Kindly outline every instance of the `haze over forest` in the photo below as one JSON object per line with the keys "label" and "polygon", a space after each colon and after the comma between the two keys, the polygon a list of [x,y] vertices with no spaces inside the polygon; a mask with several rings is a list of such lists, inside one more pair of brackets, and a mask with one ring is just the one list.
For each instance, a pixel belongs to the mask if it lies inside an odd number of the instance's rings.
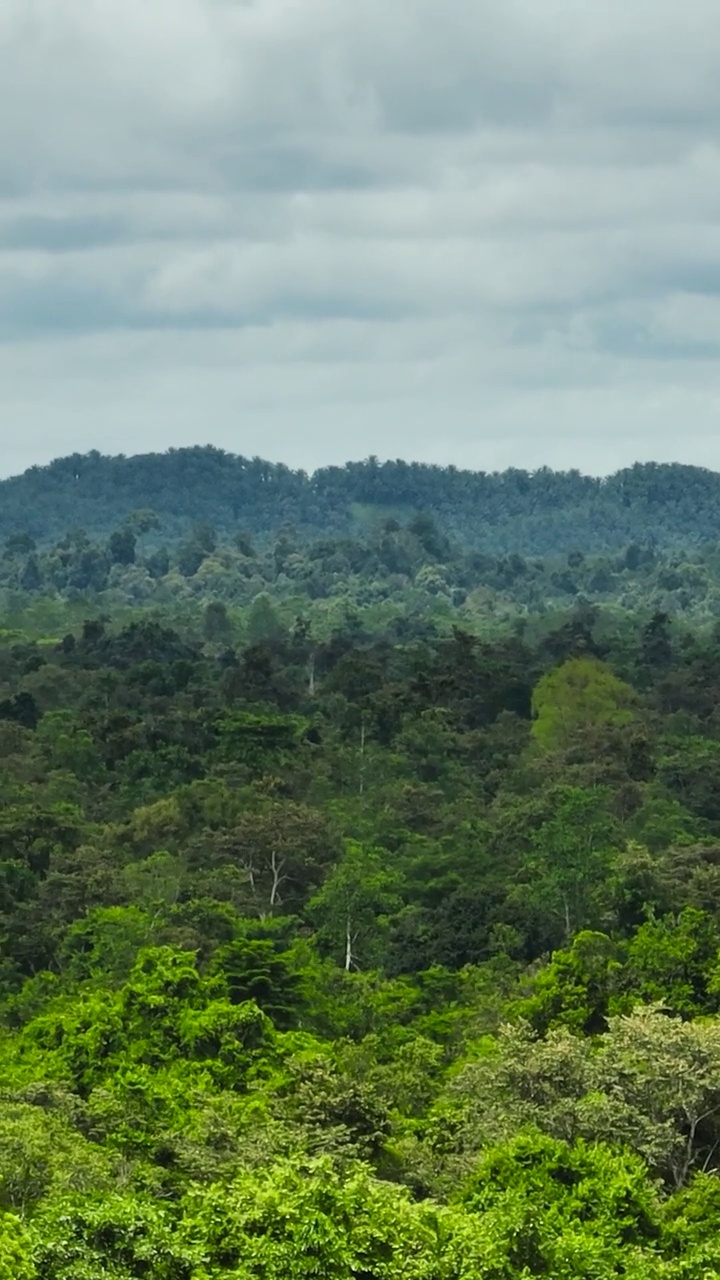
{"label": "haze over forest", "polygon": [[489,474],[413,462],[370,460],[323,468],[310,474],[258,458],[249,459],[208,446],[132,456],[106,457],[97,451],[59,459],[0,482],[0,534],[25,532],[42,542],[78,526],[96,534],[108,533],[135,509],[150,508],[173,534],[195,521],[207,521],[225,533],[241,526],[263,536],[285,524],[301,537],[322,532],[347,533],[396,513],[433,515],[466,546],[493,551],[541,553],[564,550],[601,551],[639,540],[662,546],[710,541],[720,532],[720,474],[680,464],[639,464],[603,479],[570,472],[508,470]]}

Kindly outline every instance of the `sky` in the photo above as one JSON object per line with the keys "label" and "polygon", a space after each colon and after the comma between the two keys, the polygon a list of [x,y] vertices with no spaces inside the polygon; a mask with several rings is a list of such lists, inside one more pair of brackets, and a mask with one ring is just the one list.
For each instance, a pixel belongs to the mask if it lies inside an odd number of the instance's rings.
{"label": "sky", "polygon": [[638,460],[681,461],[720,468],[720,12],[714,0],[221,0],[3,0],[0,4],[0,475],[78,450],[129,454],[204,443],[309,469],[375,454],[489,469],[548,466],[605,474]]}

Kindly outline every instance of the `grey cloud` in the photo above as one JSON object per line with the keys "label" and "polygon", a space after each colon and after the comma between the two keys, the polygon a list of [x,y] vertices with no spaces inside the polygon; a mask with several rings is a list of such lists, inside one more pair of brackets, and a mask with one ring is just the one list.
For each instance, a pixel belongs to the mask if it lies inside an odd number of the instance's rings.
{"label": "grey cloud", "polygon": [[71,218],[32,216],[26,217],[16,216],[0,222],[0,253],[10,250],[31,250],[36,249],[59,253],[77,250],[84,250],[117,243],[124,238],[123,222],[117,218],[94,218],[90,216]]}
{"label": "grey cloud", "polygon": [[371,453],[409,454],[481,466],[548,462],[608,469],[637,457],[677,455],[720,466],[717,387],[711,360],[720,354],[720,27],[714,0],[612,0],[594,7],[563,0],[258,0],[247,4],[213,0],[3,0],[0,19],[0,423],[8,423],[0,471],[74,448],[144,448],[203,439],[308,465]]}

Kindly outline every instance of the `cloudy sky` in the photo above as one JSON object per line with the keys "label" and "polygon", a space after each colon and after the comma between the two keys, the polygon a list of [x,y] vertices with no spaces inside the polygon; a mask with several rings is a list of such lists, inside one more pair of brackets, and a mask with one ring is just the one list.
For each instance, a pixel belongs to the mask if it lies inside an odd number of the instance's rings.
{"label": "cloudy sky", "polygon": [[715,0],[242,0],[3,0],[0,4],[0,475],[79,449],[130,453],[205,442],[310,468],[369,455],[402,456],[481,468],[548,465],[605,473],[638,459],[682,460],[720,468],[720,11]]}

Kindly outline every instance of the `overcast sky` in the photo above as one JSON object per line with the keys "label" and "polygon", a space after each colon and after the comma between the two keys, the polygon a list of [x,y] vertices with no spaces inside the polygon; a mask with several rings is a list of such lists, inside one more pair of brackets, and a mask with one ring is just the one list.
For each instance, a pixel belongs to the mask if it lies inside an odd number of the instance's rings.
{"label": "overcast sky", "polygon": [[547,465],[607,473],[638,459],[681,460],[720,468],[720,15],[716,0],[142,0],[0,0],[0,474],[76,450],[130,453],[203,442],[308,468],[374,453],[485,468]]}

